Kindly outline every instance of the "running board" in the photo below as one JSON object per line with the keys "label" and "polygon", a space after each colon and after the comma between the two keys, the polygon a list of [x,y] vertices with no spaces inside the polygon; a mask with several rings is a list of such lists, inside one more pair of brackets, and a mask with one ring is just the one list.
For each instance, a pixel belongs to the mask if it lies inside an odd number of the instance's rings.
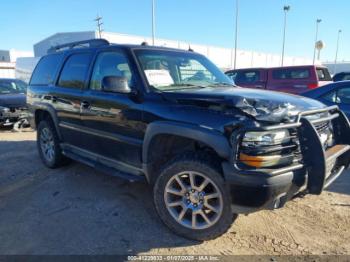
{"label": "running board", "polygon": [[82,163],[91,167],[97,170],[112,176],[114,176],[133,182],[137,181],[142,182],[146,181],[145,177],[141,170],[137,168],[127,166],[123,166],[118,162],[102,156],[91,153],[88,151],[66,144],[61,144],[62,151],[63,155],[76,161]]}

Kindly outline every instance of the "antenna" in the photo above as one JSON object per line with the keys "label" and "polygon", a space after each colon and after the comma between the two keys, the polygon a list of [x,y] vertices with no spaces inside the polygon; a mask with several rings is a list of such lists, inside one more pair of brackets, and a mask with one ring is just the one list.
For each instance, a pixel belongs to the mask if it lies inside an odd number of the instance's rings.
{"label": "antenna", "polygon": [[101,34],[103,30],[102,27],[103,23],[102,20],[104,18],[98,15],[97,16],[94,20],[95,22],[96,20],[99,36],[99,38],[101,38]]}

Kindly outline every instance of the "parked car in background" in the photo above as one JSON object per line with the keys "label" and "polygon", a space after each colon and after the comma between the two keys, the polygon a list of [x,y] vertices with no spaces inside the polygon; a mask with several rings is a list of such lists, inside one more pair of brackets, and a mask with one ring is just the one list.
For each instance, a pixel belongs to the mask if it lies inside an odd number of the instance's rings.
{"label": "parked car in background", "polygon": [[343,81],[330,84],[314,90],[312,90],[302,94],[304,96],[318,100],[327,105],[338,105],[339,107],[347,116],[350,120],[350,81]]}
{"label": "parked car in background", "polygon": [[225,74],[229,76],[238,86],[252,88],[265,89],[290,93],[299,94],[308,90],[317,88],[318,87],[332,82],[332,79],[328,70],[326,67],[318,66],[292,66],[291,67],[259,68],[240,69],[227,71]]}
{"label": "parked car in background", "polygon": [[333,76],[333,81],[336,82],[341,81],[350,80],[350,72],[340,72],[342,73],[338,73]]}
{"label": "parked car in background", "polygon": [[26,94],[27,84],[21,80],[15,79],[0,78],[0,126],[10,126],[17,122],[21,119],[25,118],[27,112],[26,99]]}

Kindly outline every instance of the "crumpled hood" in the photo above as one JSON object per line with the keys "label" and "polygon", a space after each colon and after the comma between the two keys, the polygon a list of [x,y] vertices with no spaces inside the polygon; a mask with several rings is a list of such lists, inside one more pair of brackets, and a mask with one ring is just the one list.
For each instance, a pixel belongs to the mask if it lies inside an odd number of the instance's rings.
{"label": "crumpled hood", "polygon": [[26,94],[0,94],[0,107],[15,108],[21,108],[26,107]]}
{"label": "crumpled hood", "polygon": [[278,92],[254,89],[234,87],[221,87],[209,88],[196,89],[184,89],[175,91],[163,92],[165,99],[177,100],[179,103],[188,104],[198,103],[201,106],[209,105],[212,104],[225,106],[227,108],[237,108],[244,113],[253,117],[258,121],[281,122],[291,122],[299,112],[326,107],[324,104],[315,100],[295,95]]}

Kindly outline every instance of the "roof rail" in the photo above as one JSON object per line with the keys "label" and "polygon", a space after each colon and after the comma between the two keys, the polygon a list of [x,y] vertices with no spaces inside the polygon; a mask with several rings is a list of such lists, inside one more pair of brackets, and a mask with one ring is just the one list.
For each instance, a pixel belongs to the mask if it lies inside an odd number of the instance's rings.
{"label": "roof rail", "polygon": [[88,40],[73,42],[55,46],[51,47],[48,51],[48,53],[53,53],[59,51],[63,49],[71,49],[75,48],[79,46],[86,47],[96,47],[108,45],[110,44],[107,40],[103,39],[91,39],[89,40]]}

